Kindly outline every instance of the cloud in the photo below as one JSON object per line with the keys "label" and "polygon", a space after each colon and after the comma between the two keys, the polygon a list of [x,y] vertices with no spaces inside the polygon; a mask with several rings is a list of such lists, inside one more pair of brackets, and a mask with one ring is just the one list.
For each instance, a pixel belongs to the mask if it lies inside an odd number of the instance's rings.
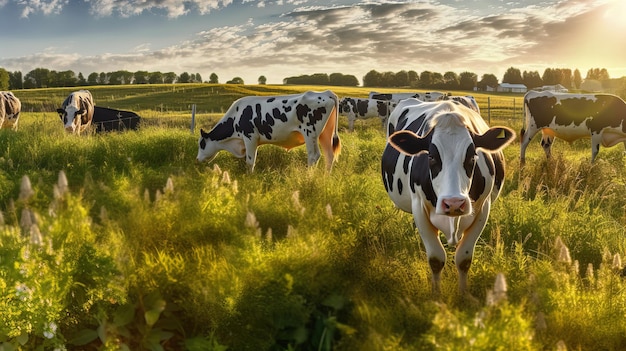
{"label": "cloud", "polygon": [[[51,0],[47,1],[43,0],[19,0],[18,3],[22,7],[22,11],[21,16],[26,19],[31,13],[40,12],[46,15],[56,14],[60,13],[64,6],[66,6],[69,2],[69,0]],[[0,3],[0,8],[7,3],[8,2],[3,2],[5,3]]]}

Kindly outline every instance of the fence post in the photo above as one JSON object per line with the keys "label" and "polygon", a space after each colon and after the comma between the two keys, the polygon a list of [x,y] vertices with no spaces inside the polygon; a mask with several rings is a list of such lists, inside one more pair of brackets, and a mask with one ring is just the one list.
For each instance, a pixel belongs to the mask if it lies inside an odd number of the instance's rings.
{"label": "fence post", "polygon": [[195,129],[195,118],[196,108],[196,104],[193,104],[192,107],[192,112],[191,123],[190,130],[191,134],[193,134]]}
{"label": "fence post", "polygon": [[490,96],[488,96],[488,124],[491,125],[491,109],[490,100]]}
{"label": "fence post", "polygon": [[515,120],[516,114],[516,99],[514,96],[513,101],[513,120]]}

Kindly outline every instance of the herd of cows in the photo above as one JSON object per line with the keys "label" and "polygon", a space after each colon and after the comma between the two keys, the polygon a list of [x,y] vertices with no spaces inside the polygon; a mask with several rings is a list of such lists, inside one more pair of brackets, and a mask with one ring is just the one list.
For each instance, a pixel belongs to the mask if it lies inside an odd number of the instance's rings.
{"label": "herd of cows", "polygon": [[[118,110],[101,107],[95,105],[92,95],[89,90],[81,90],[70,93],[57,110],[65,129],[69,133],[79,134],[88,130],[90,126],[94,125],[96,132],[131,129],[138,129],[140,118],[135,112]],[[0,128],[9,128],[17,130],[21,106],[20,100],[10,91],[0,92]]]}
{"label": "herd of cows", "polygon": [[[517,138],[513,130],[503,126],[489,127],[480,114],[479,106],[472,96],[449,96],[441,93],[389,94],[371,93],[368,99],[345,97],[341,99],[331,91],[317,92],[310,91],[300,94],[277,96],[248,96],[236,101],[210,131],[201,130],[197,161],[212,160],[220,150],[226,150],[246,161],[250,171],[254,169],[258,145],[273,144],[288,148],[306,144],[309,167],[321,158],[320,145],[325,155],[326,165],[329,172],[340,151],[341,145],[338,132],[338,113],[347,114],[351,131],[356,118],[379,117],[386,129],[387,143],[381,158],[382,180],[389,197],[396,207],[411,214],[425,247],[432,274],[432,285],[435,292],[440,290],[440,276],[446,260],[446,253],[438,233],[444,233],[448,246],[455,247],[455,262],[459,277],[459,291],[465,293],[475,245],[487,222],[491,205],[498,198],[505,176],[503,149]],[[543,133],[542,144],[548,158],[554,137],[570,141],[589,136],[592,141],[592,162],[596,156],[600,145],[611,146],[626,141],[626,102],[617,96],[605,94],[561,94],[531,91],[524,96],[525,126],[521,131],[522,143],[520,158],[523,163],[526,146],[539,131]]]}
{"label": "herd of cows", "polygon": [[[489,127],[481,116],[479,107],[473,96],[451,96],[437,92],[380,94],[372,92],[368,98],[339,97],[329,90],[321,92],[308,91],[300,94],[277,96],[250,96],[237,99],[209,132],[201,130],[196,161],[212,160],[222,149],[244,159],[250,171],[254,170],[258,145],[273,144],[289,149],[305,144],[309,166],[316,164],[324,152],[326,167],[329,172],[342,149],[338,131],[339,113],[347,115],[351,131],[356,118],[380,118],[386,131],[387,143],[381,157],[381,175],[387,194],[396,207],[413,215],[415,224],[424,244],[432,273],[433,291],[439,291],[440,275],[446,260],[446,254],[438,233],[444,233],[448,246],[456,246],[455,261],[459,276],[459,291],[466,291],[469,271],[476,243],[487,222],[491,205],[498,198],[505,176],[503,149],[516,138],[515,131],[505,126]],[[591,137],[593,163],[601,145],[609,147],[621,142],[626,145],[626,102],[617,96],[606,94],[571,94],[530,91],[524,97],[525,120],[521,133],[520,162],[524,162],[526,149],[530,141],[538,132],[542,132],[541,144],[548,158],[555,137],[569,141]],[[115,116],[119,121],[123,113],[134,113],[95,107],[90,91],[80,90],[70,94],[57,111],[68,133],[81,133],[89,127],[96,116]],[[16,129],[21,107],[20,101],[10,92],[0,92],[0,126]],[[136,129],[136,124],[123,127]]]}

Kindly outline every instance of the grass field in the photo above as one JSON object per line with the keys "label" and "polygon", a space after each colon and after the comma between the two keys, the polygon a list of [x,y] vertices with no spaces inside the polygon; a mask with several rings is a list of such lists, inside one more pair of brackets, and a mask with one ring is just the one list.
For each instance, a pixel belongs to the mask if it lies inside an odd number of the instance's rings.
{"label": "grass field", "polygon": [[[97,105],[136,111],[145,119],[140,130],[79,137],[65,134],[55,109],[72,89],[45,89],[14,91],[24,104],[19,131],[0,130],[0,208],[4,218],[0,231],[0,347],[8,350],[505,350],[626,350],[626,296],[621,259],[625,252],[626,172],[623,146],[601,149],[597,161],[591,166],[589,140],[554,143],[552,160],[548,162],[535,139],[528,148],[526,166],[519,169],[519,143],[506,148],[507,174],[503,193],[492,208],[491,217],[478,244],[469,280],[474,301],[457,295],[457,279],[451,252],[442,276],[442,296],[432,296],[428,261],[410,215],[393,208],[380,179],[380,157],[386,141],[377,119],[357,123],[354,133],[348,133],[346,117],[339,118],[342,154],[329,175],[321,165],[308,170],[303,146],[288,152],[273,146],[261,146],[254,174],[247,173],[244,161],[222,151],[211,164],[195,164],[200,126],[209,130],[234,99],[246,95],[288,94],[321,87],[198,85],[90,87]],[[484,115],[489,100],[492,123],[521,129],[521,115],[515,115],[511,100],[522,96],[475,94]],[[507,279],[506,298],[496,302],[491,292],[499,272]],[[367,88],[332,88],[339,96],[367,96]],[[189,132],[191,104],[197,105],[197,129]]]}

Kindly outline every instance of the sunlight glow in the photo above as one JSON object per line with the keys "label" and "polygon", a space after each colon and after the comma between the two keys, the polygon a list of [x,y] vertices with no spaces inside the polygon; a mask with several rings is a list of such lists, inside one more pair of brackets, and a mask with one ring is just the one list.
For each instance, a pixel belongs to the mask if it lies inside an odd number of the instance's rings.
{"label": "sunlight glow", "polygon": [[622,28],[626,28],[626,1],[622,0],[612,0],[608,5],[603,17],[604,17],[607,25],[614,27]]}

